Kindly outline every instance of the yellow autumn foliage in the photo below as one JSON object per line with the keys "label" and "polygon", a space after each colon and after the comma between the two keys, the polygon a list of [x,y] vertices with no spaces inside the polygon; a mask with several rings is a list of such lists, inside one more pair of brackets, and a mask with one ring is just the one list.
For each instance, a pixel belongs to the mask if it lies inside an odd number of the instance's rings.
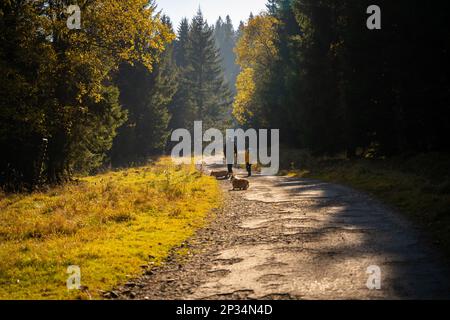
{"label": "yellow autumn foliage", "polygon": [[275,45],[277,21],[274,17],[266,14],[261,14],[249,20],[243,29],[243,33],[235,49],[237,57],[237,62],[241,68],[241,72],[238,76],[236,85],[237,93],[233,108],[233,114],[240,123],[245,124],[258,113],[259,103],[255,98],[257,91],[267,77],[268,68],[270,64],[278,55],[277,49]]}

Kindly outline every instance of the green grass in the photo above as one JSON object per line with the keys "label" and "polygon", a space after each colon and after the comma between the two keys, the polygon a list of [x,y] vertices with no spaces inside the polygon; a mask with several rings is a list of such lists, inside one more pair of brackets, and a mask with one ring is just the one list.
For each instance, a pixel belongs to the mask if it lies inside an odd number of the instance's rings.
{"label": "green grass", "polygon": [[450,259],[450,155],[444,154],[424,154],[411,157],[400,157],[382,160],[364,159],[352,160],[342,159],[320,159],[312,157],[304,152],[291,150],[285,151],[284,166],[284,173],[347,185],[371,194],[385,203],[393,207],[427,231],[441,248],[447,257]]}
{"label": "green grass", "polygon": [[[220,205],[220,190],[216,181],[199,173],[191,166],[175,166],[166,158],[153,165],[108,173],[96,176],[81,178],[78,182],[52,189],[44,193],[0,195],[0,299],[73,299],[100,298],[100,290],[108,290],[132,277],[142,273],[141,265],[151,263],[158,265],[166,258],[172,249],[178,247],[204,225],[209,212]],[[78,265],[81,270],[81,284],[86,290],[66,290],[67,270],[68,265]]]}

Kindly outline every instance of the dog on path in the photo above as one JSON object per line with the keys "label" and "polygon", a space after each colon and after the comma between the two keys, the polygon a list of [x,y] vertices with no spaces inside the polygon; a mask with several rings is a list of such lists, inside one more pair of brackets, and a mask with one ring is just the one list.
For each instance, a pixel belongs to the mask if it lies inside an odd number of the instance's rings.
{"label": "dog on path", "polygon": [[217,179],[228,179],[229,175],[228,171],[224,170],[222,171],[212,171],[210,175],[211,176],[216,178]]}
{"label": "dog on path", "polygon": [[233,190],[246,190],[248,189],[250,185],[249,181],[245,179],[242,179],[236,178],[233,174],[230,179],[231,183],[233,187]]}

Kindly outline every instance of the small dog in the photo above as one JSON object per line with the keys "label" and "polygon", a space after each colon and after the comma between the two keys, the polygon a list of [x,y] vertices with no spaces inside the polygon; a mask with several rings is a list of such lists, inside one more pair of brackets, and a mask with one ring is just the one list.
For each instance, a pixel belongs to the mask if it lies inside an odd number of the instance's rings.
{"label": "small dog", "polygon": [[233,174],[230,179],[231,182],[233,187],[233,190],[246,190],[248,189],[250,184],[248,180],[244,179],[242,179],[236,178]]}
{"label": "small dog", "polygon": [[224,179],[228,179],[229,175],[228,171],[224,170],[225,171],[212,171],[210,175],[211,176],[216,178],[217,179],[223,178]]}

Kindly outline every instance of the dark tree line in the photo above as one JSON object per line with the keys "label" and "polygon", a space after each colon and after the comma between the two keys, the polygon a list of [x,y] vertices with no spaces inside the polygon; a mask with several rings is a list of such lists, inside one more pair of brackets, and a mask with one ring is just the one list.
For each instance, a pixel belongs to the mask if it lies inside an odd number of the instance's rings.
{"label": "dark tree line", "polygon": [[[251,37],[252,33],[269,28],[266,44],[273,40],[275,54],[265,68],[248,62],[244,53],[239,48],[251,47],[252,43],[238,45],[241,62],[247,69],[238,82],[238,100],[234,112],[245,126],[267,126],[281,129],[281,138],[285,144],[309,149],[319,154],[332,154],[344,151],[350,156],[358,154],[382,156],[388,155],[448,150],[449,145],[446,133],[449,119],[447,110],[450,99],[450,82],[448,65],[450,37],[448,17],[449,5],[442,1],[425,2],[419,1],[392,1],[382,0],[375,2],[382,10],[382,30],[369,30],[366,26],[366,21],[369,16],[366,11],[373,1],[319,0],[269,0],[266,14],[259,18],[262,22],[249,21],[243,32],[248,34],[243,39],[257,45],[259,40]],[[262,49],[255,59],[262,61],[266,53]]]}

